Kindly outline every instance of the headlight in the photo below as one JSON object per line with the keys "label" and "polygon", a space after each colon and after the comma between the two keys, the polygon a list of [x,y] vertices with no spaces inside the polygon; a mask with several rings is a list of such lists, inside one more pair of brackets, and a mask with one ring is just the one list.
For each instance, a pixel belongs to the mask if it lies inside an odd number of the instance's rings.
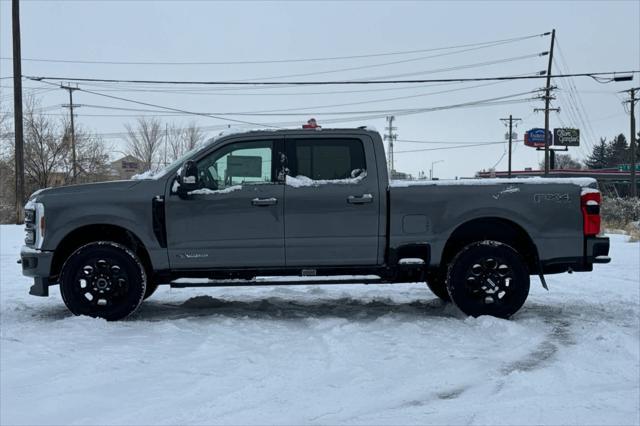
{"label": "headlight", "polygon": [[44,205],[41,203],[37,203],[29,201],[25,207],[24,211],[25,223],[25,244],[30,245],[34,245],[38,248],[41,248],[45,232],[45,226]]}
{"label": "headlight", "polygon": [[31,223],[31,224],[35,223],[35,216],[36,218],[35,210],[33,209],[25,209],[24,214],[24,220],[25,224]]}

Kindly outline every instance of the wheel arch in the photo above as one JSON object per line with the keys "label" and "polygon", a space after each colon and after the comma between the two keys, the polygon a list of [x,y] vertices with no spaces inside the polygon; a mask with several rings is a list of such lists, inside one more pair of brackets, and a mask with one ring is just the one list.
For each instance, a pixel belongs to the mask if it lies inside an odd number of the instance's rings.
{"label": "wheel arch", "polygon": [[469,244],[480,241],[488,240],[492,240],[504,243],[512,247],[522,255],[526,262],[530,274],[537,273],[539,266],[537,247],[525,229],[514,221],[500,217],[482,217],[469,220],[459,225],[452,233],[448,239],[443,249],[440,263],[445,267],[461,249]]}
{"label": "wheel arch", "polygon": [[78,227],[66,234],[55,249],[51,267],[50,276],[54,278],[58,277],[65,261],[74,251],[83,245],[98,241],[112,241],[123,245],[133,251],[141,261],[149,277],[153,269],[149,254],[141,239],[135,233],[128,229],[119,225],[107,224],[92,224]]}

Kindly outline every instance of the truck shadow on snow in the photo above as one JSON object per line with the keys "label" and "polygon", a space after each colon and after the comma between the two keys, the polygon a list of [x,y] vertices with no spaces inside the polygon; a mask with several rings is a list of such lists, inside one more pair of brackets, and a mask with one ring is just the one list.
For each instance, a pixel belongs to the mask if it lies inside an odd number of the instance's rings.
{"label": "truck shadow on snow", "polygon": [[183,303],[173,304],[154,303],[150,301],[142,305],[139,311],[130,320],[157,321],[177,319],[212,317],[243,318],[273,320],[290,320],[310,318],[342,318],[356,320],[373,320],[388,315],[397,315],[414,318],[437,317],[465,318],[453,306],[437,299],[427,300],[417,300],[403,303],[385,299],[361,300],[348,297],[303,301],[279,297],[272,297],[253,300],[230,300],[203,295],[190,298]]}

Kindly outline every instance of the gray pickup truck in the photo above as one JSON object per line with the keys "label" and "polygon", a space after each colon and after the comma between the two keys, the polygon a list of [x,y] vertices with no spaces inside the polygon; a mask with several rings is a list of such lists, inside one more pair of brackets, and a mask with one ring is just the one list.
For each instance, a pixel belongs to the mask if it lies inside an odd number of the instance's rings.
{"label": "gray pickup truck", "polygon": [[530,276],[547,274],[592,270],[594,263],[608,263],[609,239],[600,235],[599,192],[593,179],[523,179],[432,181],[389,181],[383,144],[379,133],[363,128],[256,131],[223,136],[212,140],[151,177],[135,180],[70,186],[34,192],[25,207],[26,244],[21,251],[22,274],[35,278],[30,294],[47,297],[49,285],[59,284],[64,302],[72,313],[117,320],[130,314],[163,283],[174,287],[291,284],[425,282],[437,297],[451,301],[466,314],[510,317],[524,304],[529,292]]}

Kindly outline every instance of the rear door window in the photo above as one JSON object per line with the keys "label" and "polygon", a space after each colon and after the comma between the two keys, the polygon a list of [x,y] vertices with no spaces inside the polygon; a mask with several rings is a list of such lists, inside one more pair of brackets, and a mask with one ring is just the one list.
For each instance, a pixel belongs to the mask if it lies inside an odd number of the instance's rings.
{"label": "rear door window", "polygon": [[289,176],[303,176],[315,180],[340,180],[353,178],[363,175],[366,170],[366,166],[364,149],[361,139],[317,139],[287,141]]}

